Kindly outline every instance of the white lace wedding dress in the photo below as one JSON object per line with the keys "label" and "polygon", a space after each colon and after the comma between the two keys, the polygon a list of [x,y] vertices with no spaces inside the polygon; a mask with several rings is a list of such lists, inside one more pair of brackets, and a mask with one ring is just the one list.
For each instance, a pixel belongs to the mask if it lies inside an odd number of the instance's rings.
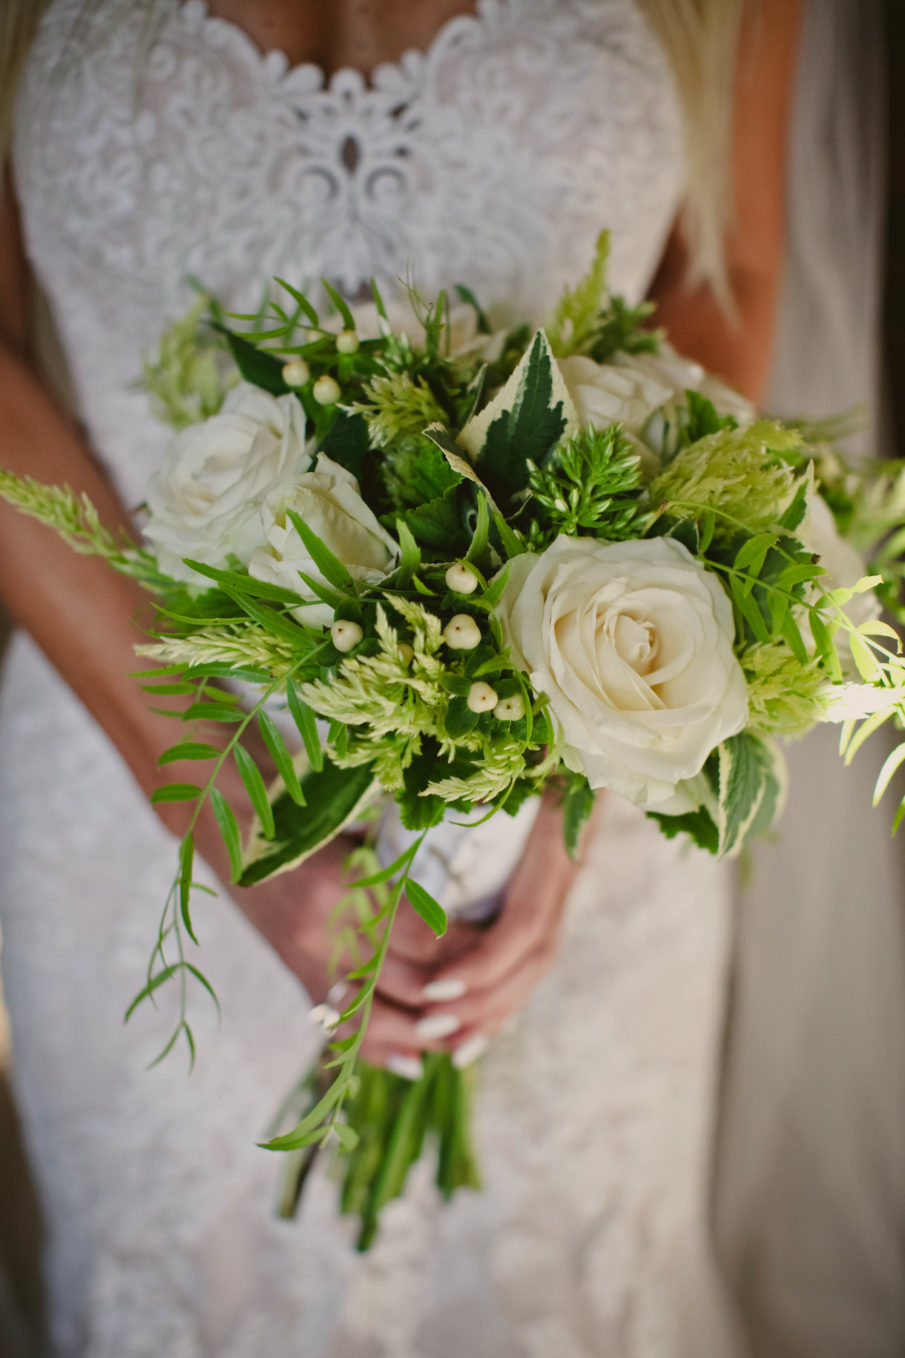
{"label": "white lace wedding dress", "polygon": [[[191,1079],[178,1055],[148,1073],[168,1015],[149,1011],[124,1030],[121,1015],[140,981],[176,850],[112,749],[29,641],[18,636],[8,656],[0,715],[0,856],[4,981],[12,1017],[17,1091],[48,1221],[47,1263],[56,1355],[98,1358],[253,1358],[276,1352],[310,1358],[656,1358],[727,1358],[739,1351],[711,1261],[705,1222],[711,1113],[723,1005],[728,887],[724,868],[667,842],[635,811],[610,797],[590,862],[572,897],[558,966],[486,1059],[476,1125],[487,1187],[440,1210],[426,1170],[386,1212],[381,1239],[368,1258],[353,1253],[354,1224],[335,1218],[336,1187],[319,1169],[292,1224],[271,1217],[278,1160],[255,1147],[278,1101],[315,1050],[303,993],[223,894],[197,910],[204,962],[225,1005],[221,1030],[199,1012],[200,1060]],[[85,428],[127,503],[137,504],[166,439],[133,383],[164,322],[186,307],[190,274],[232,304],[254,302],[267,277],[328,278],[354,292],[374,273],[388,290],[410,268],[424,293],[462,280],[485,299],[542,314],[563,283],[583,271],[601,226],[613,229],[612,284],[635,300],[645,291],[675,209],[680,177],[676,105],[662,55],[630,0],[482,0],[476,15],[449,21],[427,50],[378,69],[370,83],[348,70],[331,77],[257,50],[245,35],[198,3],[54,0],[30,59],[19,101],[14,162],[28,252],[55,314]]]}

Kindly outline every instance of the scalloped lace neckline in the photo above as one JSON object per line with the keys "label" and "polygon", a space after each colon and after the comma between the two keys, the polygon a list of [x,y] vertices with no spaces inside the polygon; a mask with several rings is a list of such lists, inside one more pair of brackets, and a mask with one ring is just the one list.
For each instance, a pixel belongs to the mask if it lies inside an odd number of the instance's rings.
{"label": "scalloped lace neckline", "polygon": [[[292,62],[286,52],[279,48],[262,48],[249,32],[234,20],[210,12],[209,0],[176,0],[176,14],[183,19],[197,16],[202,32],[218,32],[225,35],[267,74],[278,82],[296,76],[307,76],[316,82],[315,89],[327,93],[334,92],[339,86],[354,84],[363,89],[378,89],[387,79],[396,82],[427,62],[447,39],[450,32],[462,25],[481,28],[487,0],[477,0],[475,11],[453,14],[443,22],[425,46],[407,48],[397,59],[379,63],[368,74],[352,66],[341,66],[329,73],[323,65],[312,61]],[[505,0],[507,7],[513,0]]]}

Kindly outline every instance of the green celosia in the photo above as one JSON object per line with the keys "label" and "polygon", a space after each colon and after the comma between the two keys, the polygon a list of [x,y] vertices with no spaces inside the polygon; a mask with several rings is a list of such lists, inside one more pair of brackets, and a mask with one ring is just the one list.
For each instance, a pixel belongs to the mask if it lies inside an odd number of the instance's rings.
{"label": "green celosia", "polygon": [[238,373],[225,362],[221,345],[213,333],[202,330],[201,321],[210,308],[210,298],[202,294],[184,316],[169,326],[161,337],[156,356],[143,362],[142,383],[149,394],[153,411],[160,420],[178,429],[203,421],[218,412],[228,391],[238,380]]}
{"label": "green celosia", "polygon": [[805,463],[800,433],[763,419],[744,429],[725,429],[701,439],[681,451],[649,487],[651,505],[674,509],[678,517],[696,517],[698,512],[711,508],[716,510],[715,534],[735,535],[740,526],[753,533],[775,526],[793,499],[800,483],[801,469]]}
{"label": "green celosia", "polygon": [[825,719],[828,706],[828,688],[826,674],[817,657],[805,664],[796,658],[786,640],[778,639],[765,643],[755,644],[746,649],[739,659],[749,688],[749,720],[747,729],[753,734],[779,736],[789,740],[805,735],[816,723]]}

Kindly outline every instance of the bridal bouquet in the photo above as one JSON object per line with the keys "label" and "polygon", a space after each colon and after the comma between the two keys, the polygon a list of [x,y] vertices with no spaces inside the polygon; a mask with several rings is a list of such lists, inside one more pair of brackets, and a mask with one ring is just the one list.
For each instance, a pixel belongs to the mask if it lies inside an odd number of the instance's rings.
{"label": "bridal bouquet", "polygon": [[[587,276],[563,297],[544,328],[495,325],[469,292],[387,308],[375,285],[373,305],[355,312],[325,283],[326,313],[290,285],[239,333],[207,299],[167,335],[144,377],[157,411],[179,429],[148,488],[142,547],[121,544],[102,528],[90,504],[67,491],[0,473],[0,493],[153,590],[159,615],[142,680],[159,699],[179,694],[186,734],[160,762],[198,761],[201,779],[162,785],[155,798],[213,807],[238,882],[248,886],[295,866],[351,824],[382,819],[353,857],[358,877],[337,919],[337,1002],[318,1011],[340,1034],[298,1094],[298,1124],[267,1144],[293,1153],[296,1187],[315,1148],[333,1136],[348,1154],[342,1206],[362,1215],[362,1246],[372,1238],[381,1204],[399,1191],[427,1136],[437,1135],[442,1191],[478,1182],[467,1130],[469,1073],[434,1055],[413,1083],[357,1060],[397,911],[411,906],[440,935],[449,909],[476,905],[426,870],[425,846],[477,823],[510,872],[539,793],[550,788],[561,798],[565,839],[572,852],[599,788],[640,806],[668,836],[686,835],[714,855],[734,856],[781,813],[784,783],[780,744],[824,721],[840,721],[846,758],[880,725],[905,715],[905,664],[897,631],[878,614],[897,603],[905,475],[848,467],[817,431],[770,421],[644,326],[650,308],[631,308],[605,288],[606,236]],[[206,979],[190,959],[193,828],[181,842],[178,870],[139,1003],[172,977]],[[257,816],[247,843],[216,778],[226,759],[235,760]],[[279,775],[269,788],[248,744],[255,727]],[[216,745],[193,735],[193,722],[222,723],[229,737]],[[880,773],[878,797],[905,758],[902,743]],[[167,1046],[193,1039],[185,1008]],[[498,905],[500,882],[478,903],[484,912]]]}

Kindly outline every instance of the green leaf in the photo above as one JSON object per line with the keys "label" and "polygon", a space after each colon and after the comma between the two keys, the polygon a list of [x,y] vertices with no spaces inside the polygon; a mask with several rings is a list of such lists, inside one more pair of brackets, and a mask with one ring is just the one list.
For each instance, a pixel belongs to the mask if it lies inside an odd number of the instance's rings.
{"label": "green leaf", "polygon": [[210,790],[210,800],[219,829],[229,855],[232,882],[238,882],[242,873],[242,852],[240,832],[235,816],[224,794],[217,787]]}
{"label": "green leaf", "polygon": [[150,799],[152,804],[187,801],[195,798],[200,795],[201,789],[195,785],[184,783],[173,783],[163,785],[154,790]]}
{"label": "green leaf", "polygon": [[266,838],[273,839],[275,832],[273,814],[262,777],[252,757],[238,742],[233,748],[234,757],[239,771]]}
{"label": "green leaf", "polygon": [[186,557],[183,562],[194,571],[226,587],[230,591],[255,598],[265,599],[297,605],[300,597],[298,592],[236,572],[219,569]]}
{"label": "green leaf", "polygon": [[220,324],[213,327],[225,335],[231,352],[242,377],[248,382],[277,396],[286,394],[288,389],[282,375],[283,361],[263,352],[253,344]]}
{"label": "green leaf", "polygon": [[563,801],[563,829],[565,845],[570,858],[576,858],[581,832],[594,807],[595,801],[594,792],[585,776],[571,775],[569,779]]}
{"label": "green leaf", "polygon": [[455,290],[461,301],[472,307],[475,312],[477,320],[478,332],[484,334],[492,333],[491,327],[486,316],[471,290],[463,284],[456,283]]}
{"label": "green leaf", "polygon": [[315,772],[321,771],[324,763],[324,756],[314,714],[310,708],[299,697],[292,679],[287,681],[287,697],[289,709],[303,742],[309,763]]}
{"label": "green leaf", "polygon": [[401,558],[398,570],[398,585],[404,588],[421,563],[421,552],[413,535],[402,518],[397,516],[395,527],[401,550]]}
{"label": "green leaf", "polygon": [[193,942],[197,945],[198,941],[192,925],[190,911],[190,899],[194,853],[194,838],[190,831],[184,837],[181,843],[179,855],[179,906],[182,919],[186,929]]}
{"label": "green leaf", "polygon": [[345,468],[361,482],[364,461],[371,449],[367,423],[360,414],[340,411],[337,418],[321,440],[318,446],[318,451]]}
{"label": "green leaf", "polygon": [[360,1139],[358,1133],[346,1123],[338,1121],[333,1124],[333,1127],[342,1150],[347,1153],[354,1151],[358,1144]]}
{"label": "green leaf", "polygon": [[292,759],[278,728],[271,718],[263,710],[258,712],[257,720],[264,741],[273,759],[285,787],[291,798],[300,806],[305,804],[304,798]]}
{"label": "green leaf", "polygon": [[325,279],[321,279],[322,285],[330,298],[333,302],[341,318],[346,329],[355,329],[355,322],[354,317],[347,303],[337,291]]}
{"label": "green leaf", "polygon": [[766,827],[772,820],[778,807],[782,791],[778,755],[763,740],[743,731],[720,745],[717,752],[718,770],[718,798],[717,817],[720,856],[730,856],[738,853],[749,834]]}
{"label": "green leaf", "polygon": [[317,312],[306,296],[279,276],[274,276],[274,281],[286,290],[296,303],[299,310],[309,321],[312,328],[319,328],[319,318]]}
{"label": "green leaf", "polygon": [[346,568],[296,512],[289,509],[288,516],[302,541],[316,568],[326,581],[336,589],[344,593],[355,595],[355,586],[351,576]]}
{"label": "green leaf", "polygon": [[285,791],[275,797],[272,806],[274,833],[271,842],[255,834],[244,857],[240,885],[248,886],[296,866],[336,836],[348,823],[356,818],[373,794],[374,775],[368,766],[340,769],[326,758],[320,771],[312,770],[299,781],[307,804],[299,807]]}
{"label": "green leaf", "polygon": [[188,741],[180,743],[169,748],[161,754],[157,761],[159,766],[185,760],[207,760],[217,758],[222,752],[212,745]]}
{"label": "green leaf", "polygon": [[243,720],[246,714],[240,709],[225,703],[217,703],[205,701],[200,701],[191,705],[179,714],[185,722],[198,720],[203,721],[226,722],[239,722]]}
{"label": "green leaf", "polygon": [[441,906],[420,883],[412,879],[407,879],[405,885],[405,892],[408,900],[417,913],[431,929],[437,937],[441,937],[445,934],[447,926],[447,917]]}
{"label": "green leaf", "polygon": [[143,1001],[151,997],[154,992],[174,975],[181,967],[181,963],[174,963],[167,966],[153,976],[143,988],[133,999],[125,1012],[123,1022],[127,1023],[135,1011]]}
{"label": "green leaf", "polygon": [[647,812],[648,818],[657,822],[662,832],[669,840],[681,834],[688,834],[696,845],[715,856],[719,850],[719,832],[709,812],[703,806],[697,810],[679,815],[667,815],[655,812]]}
{"label": "green leaf", "polygon": [[546,335],[539,330],[527,352],[500,393],[465,426],[457,441],[471,454],[477,470],[498,499],[507,501],[528,485],[528,461],[541,465],[564,434],[577,426],[577,415],[564,380],[556,366]]}
{"label": "green leaf", "polygon": [[420,505],[403,510],[391,516],[385,516],[385,520],[396,524],[403,523],[418,544],[429,550],[445,556],[455,554],[457,547],[465,545],[466,532],[461,521],[458,505],[459,494],[456,486],[452,486],[440,496],[426,501]]}

